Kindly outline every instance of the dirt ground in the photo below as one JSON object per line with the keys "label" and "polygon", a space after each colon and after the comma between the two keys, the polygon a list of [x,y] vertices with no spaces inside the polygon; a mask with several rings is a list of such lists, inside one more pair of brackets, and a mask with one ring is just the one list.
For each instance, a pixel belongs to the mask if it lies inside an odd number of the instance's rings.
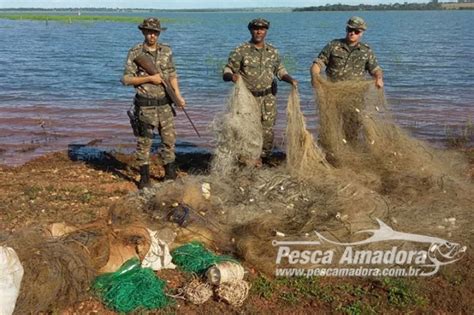
{"label": "dirt ground", "polygon": [[[442,267],[441,271],[434,276],[426,278],[335,278],[325,277],[272,279],[248,268],[247,278],[252,285],[249,297],[241,308],[236,308],[215,300],[196,306],[179,299],[161,313],[209,314],[226,313],[339,313],[344,314],[399,313],[474,314],[474,283],[471,268],[473,261],[472,244],[464,244],[468,246],[466,256],[456,263]],[[43,156],[18,167],[0,166],[0,241],[20,229],[37,226],[45,226],[49,223],[65,221],[74,224],[86,223],[106,214],[108,210],[136,189],[138,171],[133,165],[131,155],[102,153],[87,161],[77,161],[76,157],[63,151]],[[210,155],[178,155],[178,163],[182,171],[179,176],[184,176],[188,173],[206,173]],[[62,314],[113,314],[92,296],[66,309],[52,310]],[[167,281],[169,293],[173,294],[187,279],[186,275],[174,270],[157,272],[159,276]],[[464,151],[470,161],[470,169],[466,170],[474,179],[474,149]],[[152,169],[157,181],[162,171],[156,164]]]}

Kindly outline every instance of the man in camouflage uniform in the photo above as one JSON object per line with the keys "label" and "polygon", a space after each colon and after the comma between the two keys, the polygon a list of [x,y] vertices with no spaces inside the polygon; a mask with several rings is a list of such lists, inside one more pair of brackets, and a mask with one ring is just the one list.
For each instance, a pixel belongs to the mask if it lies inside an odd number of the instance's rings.
{"label": "man in camouflage uniform", "polygon": [[[154,18],[147,18],[138,27],[144,36],[144,42],[136,45],[129,50],[122,80],[123,85],[134,85],[136,92],[134,103],[134,112],[139,122],[136,155],[141,177],[138,186],[141,189],[150,185],[150,154],[154,127],[158,130],[162,141],[161,156],[165,169],[165,179],[176,179],[175,150],[176,134],[172,107],[163,85],[163,79],[168,79],[180,102],[177,106],[184,107],[185,101],[180,93],[176,71],[170,47],[157,41],[161,31],[167,30],[161,27],[159,19]],[[144,54],[148,55],[154,62],[158,73],[154,75],[149,74],[134,62],[135,58]]]}
{"label": "man in camouflage uniform", "polygon": [[[274,135],[273,129],[276,119],[277,112],[276,99],[276,85],[272,93],[272,86],[275,76],[279,79],[296,86],[298,82],[290,76],[282,63],[278,50],[270,44],[265,42],[265,38],[270,25],[269,21],[260,18],[249,21],[248,28],[251,34],[251,38],[249,42],[244,43],[231,52],[228,61],[223,70],[223,77],[224,81],[231,81],[235,83],[240,76],[250,91],[255,97],[260,107],[263,132],[263,148],[262,157],[264,161],[268,159],[272,152]],[[261,161],[255,161],[256,166],[261,165]]]}
{"label": "man in camouflage uniform", "polygon": [[329,80],[333,81],[356,80],[362,80],[367,72],[374,77],[376,86],[380,88],[383,87],[383,83],[382,70],[378,64],[375,56],[372,50],[367,44],[360,42],[364,32],[367,28],[365,21],[359,17],[351,17],[348,21],[346,27],[346,37],[342,39],[336,39],[327,44],[313,62],[311,69],[311,73],[313,78],[318,75],[323,67],[326,67],[326,73]]}
{"label": "man in camouflage uniform", "polygon": [[[364,20],[359,17],[351,17],[348,21],[346,27],[346,37],[341,39],[335,39],[326,45],[313,62],[311,69],[312,83],[315,88],[317,83],[316,77],[320,75],[321,68],[325,67],[328,80],[335,82],[339,81],[354,80],[363,80],[367,72],[374,78],[375,87],[382,88],[384,84],[382,71],[372,50],[368,45],[360,41],[367,26]],[[356,140],[360,128],[360,124],[356,111],[351,111],[343,114],[343,119],[345,123],[345,132],[346,140],[352,142]],[[362,107],[363,95],[354,95],[354,108]]]}

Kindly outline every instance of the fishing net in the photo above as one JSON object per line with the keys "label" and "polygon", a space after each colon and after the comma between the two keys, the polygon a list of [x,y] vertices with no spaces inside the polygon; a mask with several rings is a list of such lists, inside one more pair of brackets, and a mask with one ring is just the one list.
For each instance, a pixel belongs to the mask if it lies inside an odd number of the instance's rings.
{"label": "fishing net", "polygon": [[164,292],[166,283],[155,275],[152,269],[148,268],[141,268],[139,259],[135,258],[129,260],[120,267],[116,272],[104,274],[97,277],[94,281],[92,288],[95,293],[104,303],[109,308],[119,312],[127,313],[140,308],[150,310],[159,308],[163,308],[170,304],[170,301]]}
{"label": "fishing net", "polygon": [[337,164],[338,160],[343,156],[350,155],[356,145],[359,138],[361,129],[359,115],[364,108],[364,94],[370,83],[363,81],[346,81],[335,83],[331,83],[319,78],[318,81],[317,98],[319,106],[320,127],[319,130],[319,142],[328,154],[328,157],[333,164]]}
{"label": "fishing net", "polygon": [[312,135],[308,132],[304,118],[300,108],[300,99],[297,89],[293,88],[289,97],[287,109],[287,117],[288,121],[286,133],[287,139],[287,166],[290,172],[295,175],[301,177],[309,177],[321,175],[328,172],[331,167],[325,158],[324,154],[315,142]]}
{"label": "fishing net", "polygon": [[[472,201],[472,185],[462,178],[458,171],[466,166],[457,154],[441,152],[410,136],[396,125],[390,114],[382,91],[374,88],[373,82],[350,82],[332,83],[321,80],[317,92],[321,124],[318,143],[314,141],[311,134],[307,131],[297,91],[293,90],[289,96],[287,110],[288,124],[286,134],[287,152],[287,163],[276,167],[244,168],[235,171],[238,159],[233,159],[232,171],[222,173],[215,167],[209,176],[188,176],[174,183],[161,183],[157,185],[156,196],[151,208],[159,211],[159,203],[167,202],[167,196],[177,196],[181,201],[191,182],[210,183],[210,198],[203,204],[196,203],[201,220],[195,220],[185,229],[197,231],[186,235],[186,243],[196,239],[213,239],[212,245],[219,239],[219,249],[225,248],[258,270],[271,274],[275,271],[276,248],[272,241],[285,240],[316,241],[318,237],[315,232],[329,239],[348,242],[366,239],[368,234],[355,232],[379,228],[376,218],[402,231],[433,234],[433,227],[448,216],[463,217],[458,226],[449,227],[449,233],[457,233],[470,240],[473,234],[466,235]],[[217,136],[220,143],[232,142],[237,138],[232,134],[217,130]]]}
{"label": "fishing net", "polygon": [[212,127],[214,131],[217,144],[211,167],[213,173],[223,177],[229,174],[238,166],[239,162],[248,163],[259,159],[262,151],[263,139],[260,108],[255,98],[246,87],[241,78],[235,84],[232,90],[231,95],[228,101],[227,110],[224,114],[218,115],[214,121]]}
{"label": "fishing net", "polygon": [[216,255],[207,250],[202,244],[196,242],[192,242],[176,248],[172,252],[173,259],[172,261],[184,271],[198,274],[202,274],[210,267],[220,262],[227,261],[236,261],[232,258],[227,256],[222,256]]}
{"label": "fishing net", "polygon": [[86,298],[92,281],[97,274],[116,270],[127,260],[132,257],[144,257],[150,246],[150,236],[145,227],[139,223],[120,225],[109,224],[106,220],[98,220],[87,224],[75,226],[64,223],[51,224],[47,229],[28,229],[14,233],[5,240],[4,244],[14,248],[18,255],[25,271],[16,308],[18,314],[33,314],[55,310],[60,310],[76,303]]}
{"label": "fishing net", "polygon": [[234,282],[224,283],[220,285],[216,288],[215,293],[218,299],[224,301],[229,304],[235,307],[239,307],[243,305],[244,302],[248,296],[250,289],[250,284],[243,280],[239,280]]}
{"label": "fishing net", "polygon": [[467,166],[459,155],[452,153],[446,153],[432,148],[422,141],[413,138],[396,125],[387,107],[387,103],[382,90],[375,87],[372,81],[356,81],[330,82],[318,77],[316,92],[319,110],[320,120],[319,141],[327,153],[327,158],[333,165],[378,177],[380,187],[372,187],[385,194],[400,191],[409,187],[418,190],[429,190],[443,187],[447,178],[454,180],[459,177],[459,170]]}
{"label": "fishing net", "polygon": [[86,249],[76,242],[69,242],[63,239],[52,239],[47,237],[38,229],[18,232],[7,240],[6,244],[14,248],[24,268],[24,273],[19,296],[17,300],[15,314],[35,314],[52,310],[64,308],[86,298],[86,294],[92,280],[96,274],[92,260],[88,254]]}
{"label": "fishing net", "polygon": [[209,300],[213,295],[212,286],[207,283],[203,282],[196,278],[193,280],[180,290],[186,300],[187,300],[194,304],[199,305],[203,304]]}

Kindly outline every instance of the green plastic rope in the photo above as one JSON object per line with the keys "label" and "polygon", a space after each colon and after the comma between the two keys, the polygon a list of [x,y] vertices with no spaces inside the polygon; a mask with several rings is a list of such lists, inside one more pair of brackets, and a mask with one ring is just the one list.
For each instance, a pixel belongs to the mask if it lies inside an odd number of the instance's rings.
{"label": "green plastic rope", "polygon": [[107,307],[116,311],[126,313],[130,312],[138,308],[151,309],[163,308],[170,304],[170,301],[164,292],[165,282],[157,277],[151,268],[141,268],[140,261],[136,258],[132,258],[123,264],[116,272],[104,274],[97,277],[93,283],[92,288],[95,293],[103,302]]}
{"label": "green plastic rope", "polygon": [[201,243],[195,242],[191,242],[175,249],[172,253],[172,262],[181,268],[184,272],[192,272],[198,274],[202,274],[210,267],[220,262],[227,261],[238,262],[228,256],[219,256],[212,253],[206,249],[204,247]]}

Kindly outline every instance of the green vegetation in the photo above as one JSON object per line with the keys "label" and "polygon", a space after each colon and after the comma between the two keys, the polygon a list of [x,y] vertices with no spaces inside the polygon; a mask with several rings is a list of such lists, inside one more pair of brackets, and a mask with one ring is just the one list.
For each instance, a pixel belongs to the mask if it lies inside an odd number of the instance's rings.
{"label": "green vegetation", "polygon": [[26,186],[24,190],[24,194],[27,198],[29,200],[35,200],[39,195],[42,190],[40,187],[34,186]]}
{"label": "green vegetation", "polygon": [[[137,24],[143,21],[143,17],[118,16],[104,15],[59,15],[51,14],[17,13],[14,14],[0,13],[0,19],[21,20],[49,21],[64,22],[64,23],[83,22],[116,22],[135,23]],[[161,23],[169,23],[175,21],[172,19],[164,18],[160,18]]]}
{"label": "green vegetation", "polygon": [[375,314],[375,312],[371,312],[364,309],[364,305],[360,301],[356,301],[354,302],[346,305],[342,305],[336,308],[336,311],[338,311],[344,314],[351,315],[371,314]]}
{"label": "green vegetation", "polygon": [[410,306],[415,306],[422,307],[426,306],[427,302],[426,298],[421,296],[416,293],[412,285],[406,280],[394,278],[386,278],[382,280],[384,288],[388,291],[387,292],[388,303],[396,308],[400,309],[404,309]]}
{"label": "green vegetation", "polygon": [[36,12],[59,12],[57,11],[66,12],[76,12],[80,11],[85,12],[110,12],[114,13],[117,12],[122,13],[126,12],[137,13],[149,13],[153,14],[163,12],[214,12],[218,13],[225,12],[291,12],[292,9],[289,7],[277,7],[255,8],[216,8],[194,9],[163,9],[141,8],[112,8],[100,7],[94,8],[88,7],[84,8],[79,7],[75,8],[4,8],[0,11],[15,12],[31,11]]}
{"label": "green vegetation", "polygon": [[300,299],[296,293],[290,290],[288,291],[284,291],[280,293],[279,300],[284,301],[285,304],[292,305],[296,305],[300,300]]}
{"label": "green vegetation", "polygon": [[437,3],[406,3],[406,2],[402,4],[398,3],[390,4],[383,4],[371,5],[361,4],[357,5],[335,4],[333,5],[327,4],[323,6],[315,6],[299,8],[293,9],[293,12],[316,11],[375,11],[398,10],[443,10],[441,4]]}
{"label": "green vegetation", "polygon": [[313,277],[308,278],[298,277],[293,278],[285,278],[277,279],[277,284],[291,289],[298,295],[302,298],[316,298],[321,300],[325,302],[330,302],[333,300],[332,296],[332,288],[328,286],[321,286],[320,283],[319,278]]}
{"label": "green vegetation", "polygon": [[259,276],[257,279],[252,282],[251,293],[267,300],[271,299],[273,295],[275,288],[275,287],[274,283],[270,280],[263,276]]}
{"label": "green vegetation", "polygon": [[300,277],[269,279],[261,274],[252,281],[251,294],[269,301],[277,300],[286,305],[298,305],[303,306],[309,303],[317,303],[335,309],[338,313],[351,315],[380,313],[386,310],[409,311],[419,311],[424,310],[428,302],[427,298],[417,292],[418,285],[413,280],[400,278],[367,279],[360,281],[340,281],[329,283],[318,277],[312,277],[308,278]]}
{"label": "green vegetation", "polygon": [[83,203],[89,203],[93,198],[93,196],[91,192],[85,191],[87,192],[83,192],[79,197],[79,200]]}

